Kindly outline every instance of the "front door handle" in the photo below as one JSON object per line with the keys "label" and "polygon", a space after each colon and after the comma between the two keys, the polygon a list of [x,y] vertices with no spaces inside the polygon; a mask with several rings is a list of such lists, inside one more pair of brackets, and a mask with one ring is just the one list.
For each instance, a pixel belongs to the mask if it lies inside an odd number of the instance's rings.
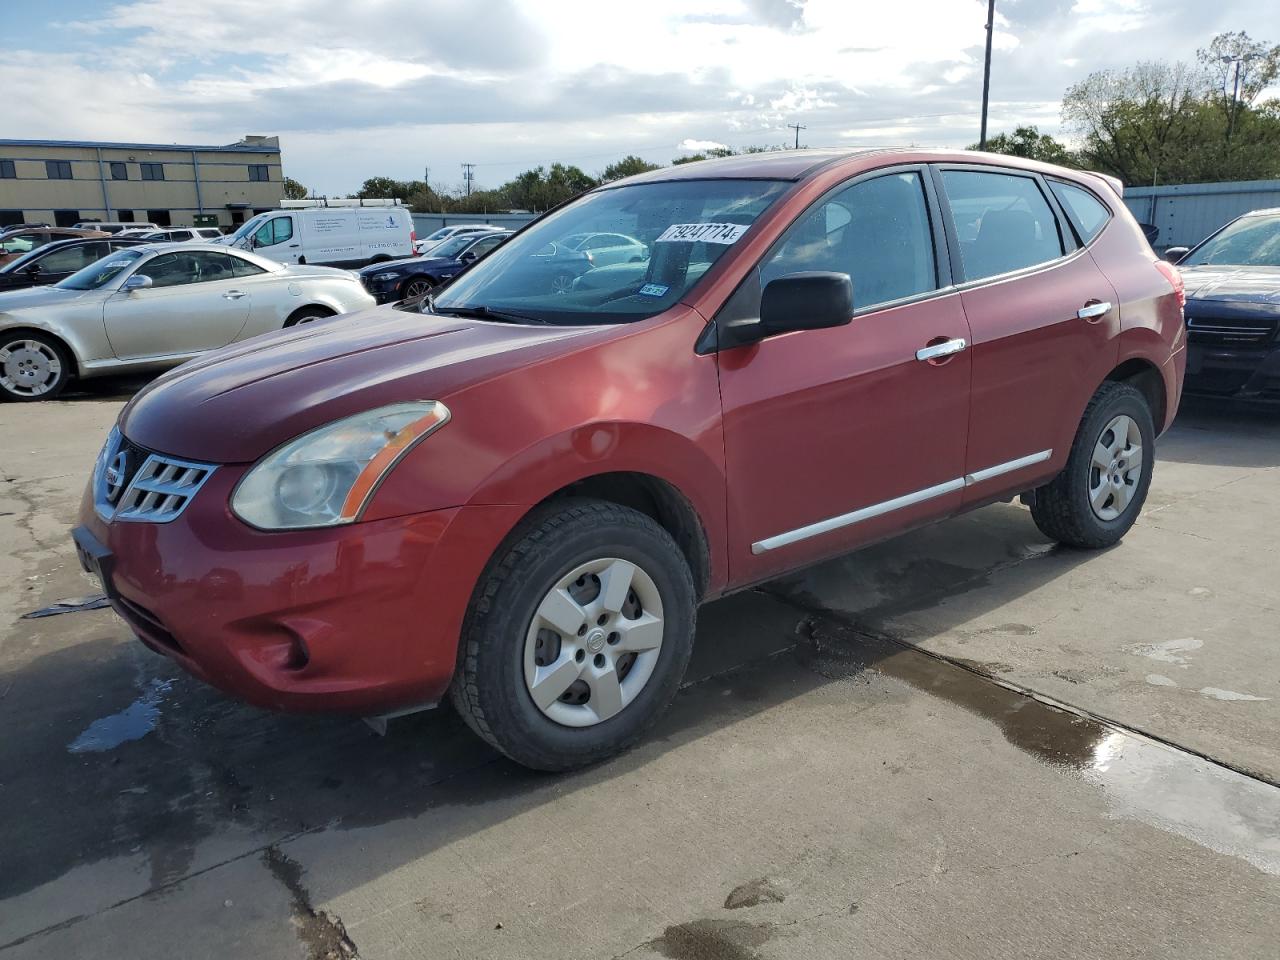
{"label": "front door handle", "polygon": [[967,348],[967,341],[961,337],[931,344],[917,350],[915,356],[918,361],[933,361],[959,353]]}
{"label": "front door handle", "polygon": [[293,243],[288,245],[291,248],[298,248],[300,247],[300,243]]}
{"label": "front door handle", "polygon": [[1084,306],[1078,310],[1077,315],[1079,319],[1083,319],[1092,322],[1096,322],[1112,310],[1113,304],[1110,302],[1091,300]]}
{"label": "front door handle", "polygon": [[240,291],[229,291],[222,294],[223,298],[233,300],[237,300],[245,296],[246,294]]}

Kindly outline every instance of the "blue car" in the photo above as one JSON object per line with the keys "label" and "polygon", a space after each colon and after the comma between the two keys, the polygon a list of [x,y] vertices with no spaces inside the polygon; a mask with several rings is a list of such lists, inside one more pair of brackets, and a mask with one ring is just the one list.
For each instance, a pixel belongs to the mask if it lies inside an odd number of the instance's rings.
{"label": "blue car", "polygon": [[468,266],[498,246],[513,234],[505,230],[479,234],[461,234],[446,241],[431,252],[431,256],[400,259],[369,265],[359,271],[362,283],[379,304],[419,300],[440,284],[449,280]]}

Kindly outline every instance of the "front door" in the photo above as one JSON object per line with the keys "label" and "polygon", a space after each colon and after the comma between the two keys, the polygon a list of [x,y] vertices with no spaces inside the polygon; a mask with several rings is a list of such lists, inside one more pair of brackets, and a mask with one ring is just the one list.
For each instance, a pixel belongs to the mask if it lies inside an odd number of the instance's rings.
{"label": "front door", "polygon": [[281,263],[298,263],[302,254],[301,239],[297,232],[293,216],[283,214],[272,217],[263,223],[252,236],[251,246],[254,251]]}
{"label": "front door", "polygon": [[777,277],[809,270],[847,272],[853,281],[855,314],[848,326],[791,333],[719,353],[729,508],[731,577],[738,582],[753,581],[952,512],[961,505],[970,383],[969,333],[958,293],[949,292],[942,234],[923,168],[911,167],[862,177],[832,192],[800,216],[724,309],[742,310],[744,295],[758,306],[759,289]]}
{"label": "front door", "polygon": [[1043,180],[1032,174],[995,168],[943,167],[940,177],[963,273],[962,300],[972,334],[973,384],[966,473],[974,478],[967,495],[974,502],[1015,487],[1020,480],[1036,481],[1064,464],[1086,404],[1117,362],[1120,313],[1116,292],[1085,249],[1078,248],[1069,226],[1054,210]]}
{"label": "front door", "polygon": [[209,251],[179,251],[159,255],[143,263],[132,275],[150,277],[152,287],[128,291],[119,289],[104,305],[105,329],[117,358],[132,359],[191,355],[232,342],[244,327],[250,312],[252,296],[243,281],[233,275],[234,258],[226,254]]}

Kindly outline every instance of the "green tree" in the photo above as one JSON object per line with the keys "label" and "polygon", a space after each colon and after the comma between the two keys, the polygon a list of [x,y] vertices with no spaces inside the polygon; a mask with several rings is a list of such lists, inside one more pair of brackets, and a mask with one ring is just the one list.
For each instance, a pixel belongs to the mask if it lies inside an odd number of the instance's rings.
{"label": "green tree", "polygon": [[310,190],[300,182],[290,177],[286,176],[282,178],[283,190],[283,196],[288,199],[306,199],[310,193]]}
{"label": "green tree", "polygon": [[601,184],[642,173],[654,170],[660,169],[660,165],[648,162],[634,155],[628,155],[620,160],[608,165],[601,174],[599,178]]}
{"label": "green tree", "polygon": [[[1014,156],[1067,166],[1075,166],[1074,158],[1069,150],[1060,142],[1050,135],[1041,133],[1036,126],[1019,126],[1011,133],[1001,133],[988,139],[985,149],[988,152]],[[978,150],[979,144],[972,144],[967,149]]]}

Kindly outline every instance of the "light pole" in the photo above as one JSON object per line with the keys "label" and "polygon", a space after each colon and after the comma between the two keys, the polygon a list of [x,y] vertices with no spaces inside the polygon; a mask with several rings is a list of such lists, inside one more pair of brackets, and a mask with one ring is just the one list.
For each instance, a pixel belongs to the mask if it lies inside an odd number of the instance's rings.
{"label": "light pole", "polygon": [[[1232,137],[1238,111],[1238,102],[1240,89],[1242,68],[1247,61],[1256,59],[1256,55],[1248,54],[1243,54],[1236,56],[1221,56],[1221,62],[1232,64],[1234,68],[1233,73],[1233,84],[1227,136],[1228,141]],[[1225,93],[1225,77],[1224,79],[1224,95]]]}
{"label": "light pole", "polygon": [[988,15],[986,25],[986,37],[980,133],[979,149],[984,151],[986,146],[992,48],[995,0],[988,0]]}

